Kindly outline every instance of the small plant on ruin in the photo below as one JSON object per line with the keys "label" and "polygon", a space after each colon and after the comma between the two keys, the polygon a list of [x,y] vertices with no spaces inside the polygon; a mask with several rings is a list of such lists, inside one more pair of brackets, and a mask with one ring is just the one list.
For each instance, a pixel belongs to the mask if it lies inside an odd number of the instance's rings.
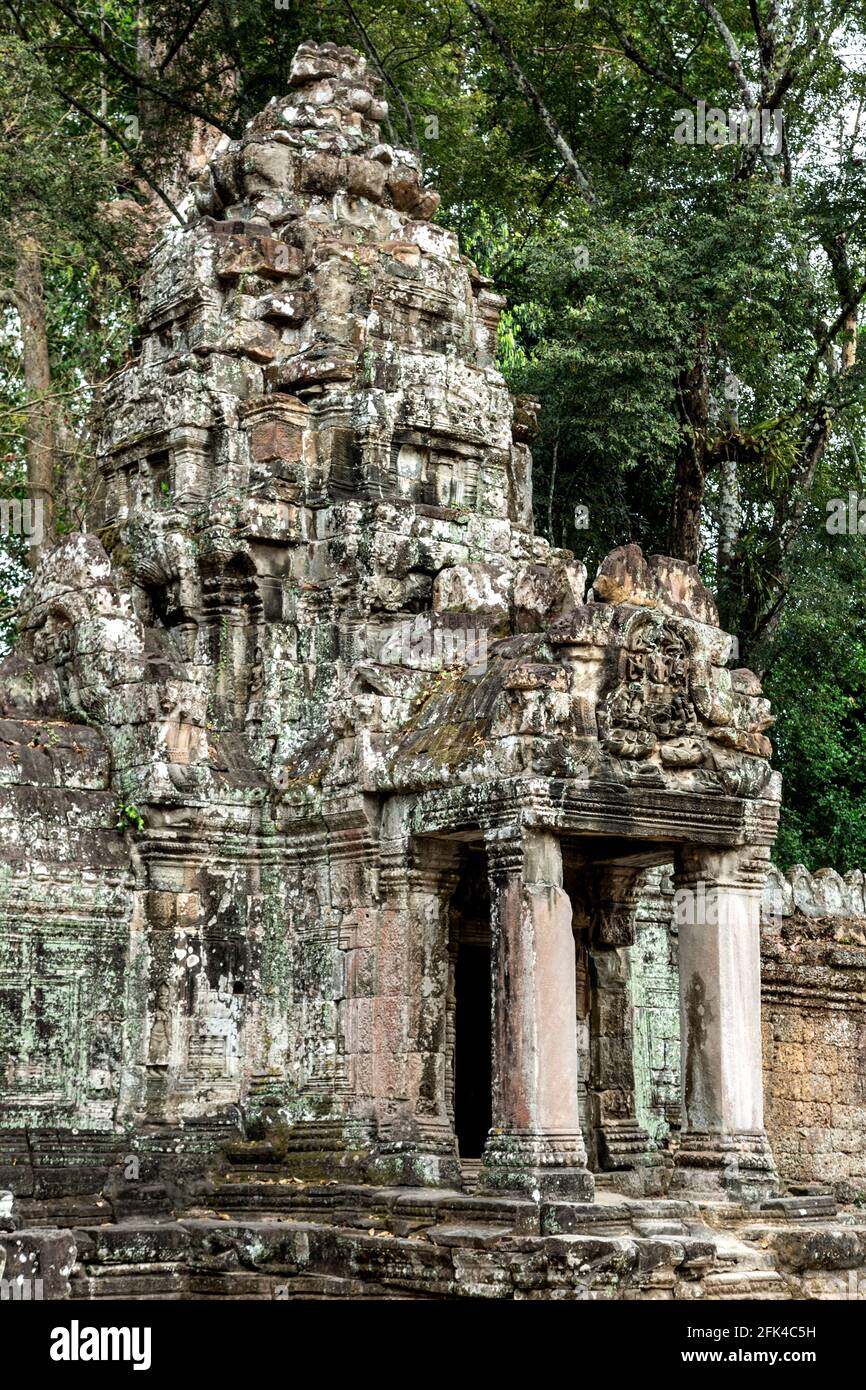
{"label": "small plant on ruin", "polygon": [[117,831],[125,831],[129,829],[133,829],[139,832],[144,831],[144,819],[139,809],[134,804],[122,802],[118,803],[116,827]]}

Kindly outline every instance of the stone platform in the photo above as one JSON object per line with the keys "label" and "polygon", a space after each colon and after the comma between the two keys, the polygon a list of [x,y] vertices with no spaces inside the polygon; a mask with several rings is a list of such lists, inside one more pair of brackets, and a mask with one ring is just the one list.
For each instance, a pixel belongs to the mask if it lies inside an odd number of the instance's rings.
{"label": "stone platform", "polygon": [[[744,1205],[663,1199],[639,1200],[603,1191],[590,1203],[536,1202],[523,1198],[424,1188],[384,1188],[279,1177],[221,1182],[200,1195],[200,1204],[178,1215],[152,1219],[103,1220],[61,1228],[33,1224],[0,1233],[0,1262],[5,1254],[6,1273],[42,1280],[44,1299],[455,1299],[720,1300],[865,1299],[866,1293],[866,1211],[837,1208],[831,1197],[812,1195]],[[33,1220],[25,1202],[7,1221]]]}

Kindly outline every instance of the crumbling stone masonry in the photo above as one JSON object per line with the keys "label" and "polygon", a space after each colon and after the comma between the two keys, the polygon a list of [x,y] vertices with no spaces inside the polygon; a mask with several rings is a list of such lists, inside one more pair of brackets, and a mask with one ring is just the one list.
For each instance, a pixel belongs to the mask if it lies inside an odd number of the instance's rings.
{"label": "crumbling stone masonry", "polygon": [[799,866],[785,878],[773,874],[766,893],[777,908],[762,932],[764,1058],[768,1119],[780,1172],[788,1182],[829,1184],[840,1198],[866,1203],[866,911],[860,870],[842,877],[828,869],[812,876]]}
{"label": "crumbling stone masonry", "polygon": [[[44,556],[23,603],[19,643],[0,669],[0,1089],[0,1183],[16,1194],[17,1243],[58,1270],[60,1292],[267,1295],[280,1277],[301,1297],[373,1289],[504,1296],[672,1295],[712,1276],[717,1254],[695,1201],[771,1199],[779,1184],[762,1117],[759,909],[777,817],[780,779],[769,770],[768,706],[752,673],[728,668],[731,644],[694,569],[630,546],[609,555],[588,590],[582,566],[532,533],[529,401],[512,401],[493,360],[500,300],[442,225],[412,156],[380,142],[384,105],[361,56],[309,43],[297,51],[288,98],[272,101],[237,142],[222,141],[184,205],[188,226],[167,231],[152,255],[141,293],[142,355],[103,392],[98,488],[89,527]],[[639,1121],[629,970],[644,871],[673,861],[681,889],[706,905],[678,935],[682,1065],[675,1154]],[[625,1195],[617,1208],[593,1205],[594,1177]],[[739,1284],[758,1297],[767,1282],[752,1270]]]}

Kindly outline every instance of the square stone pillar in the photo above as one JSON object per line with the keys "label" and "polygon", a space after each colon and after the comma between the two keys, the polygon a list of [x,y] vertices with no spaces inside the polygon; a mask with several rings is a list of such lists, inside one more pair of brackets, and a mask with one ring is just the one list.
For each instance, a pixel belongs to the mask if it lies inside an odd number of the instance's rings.
{"label": "square stone pillar", "polygon": [[487,836],[492,922],[493,1125],[484,1151],[481,1184],[488,1188],[591,1200],[594,1190],[579,1122],[576,1014],[575,951],[570,900],[562,887],[562,859],[558,839],[548,831],[493,832]]}
{"label": "square stone pillar", "polygon": [[675,910],[678,923],[682,1062],[681,1073],[683,1124],[680,1147],[676,1155],[675,1186],[694,1190],[727,1191],[750,1198],[772,1194],[779,1188],[774,1162],[764,1129],[760,981],[760,900],[769,860],[768,848],[716,851],[690,847],[680,852],[675,874]]}
{"label": "square stone pillar", "polygon": [[449,971],[449,910],[459,871],[459,844],[418,837],[411,846],[398,844],[382,855],[377,1009],[382,1023],[376,1030],[377,1152],[367,1166],[369,1180],[394,1185],[460,1187],[461,1178],[453,1125],[448,1109],[447,1082],[447,1014]]}
{"label": "square stone pillar", "polygon": [[173,501],[180,506],[201,504],[206,495],[206,482],[210,443],[210,431],[185,425],[170,432],[168,441],[173,467],[171,494]]}

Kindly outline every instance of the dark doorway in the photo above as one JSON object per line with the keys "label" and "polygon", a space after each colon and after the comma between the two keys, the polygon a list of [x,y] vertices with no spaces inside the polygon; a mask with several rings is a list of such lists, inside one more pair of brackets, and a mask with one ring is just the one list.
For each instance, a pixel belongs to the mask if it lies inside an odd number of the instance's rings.
{"label": "dark doorway", "polygon": [[455,1089],[454,1101],[455,1126],[460,1156],[464,1158],[480,1158],[492,1123],[491,1098],[491,962],[489,945],[461,941],[457,954],[455,977]]}

